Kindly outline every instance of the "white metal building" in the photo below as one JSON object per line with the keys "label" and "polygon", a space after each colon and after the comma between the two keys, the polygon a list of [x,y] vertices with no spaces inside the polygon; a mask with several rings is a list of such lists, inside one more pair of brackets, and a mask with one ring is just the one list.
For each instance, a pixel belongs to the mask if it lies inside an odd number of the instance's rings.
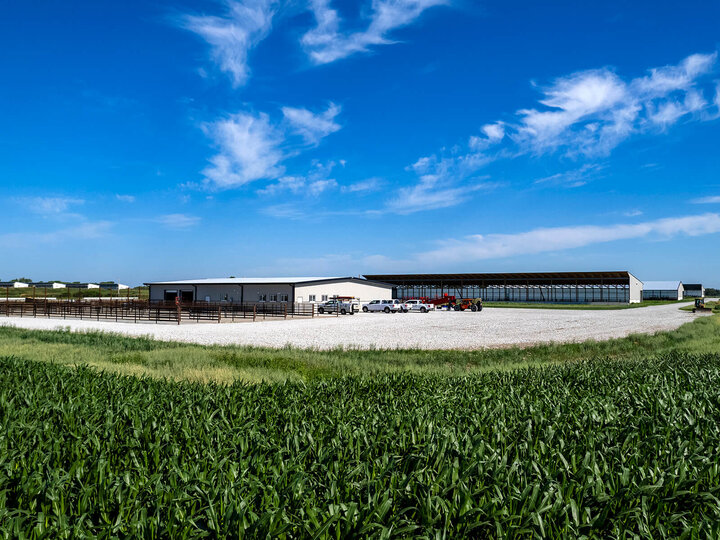
{"label": "white metal building", "polygon": [[684,295],[684,288],[681,281],[645,281],[643,284],[643,300],[682,300]]}
{"label": "white metal building", "polygon": [[326,301],[334,296],[344,296],[353,297],[362,301],[391,298],[393,285],[354,277],[266,277],[264,278],[225,278],[154,282],[146,283],[151,301],[174,301],[177,296],[184,302],[198,301],[239,303],[260,302],[285,302],[294,303]]}
{"label": "white metal building", "polygon": [[9,282],[0,282],[0,287],[3,288],[26,288],[30,286],[28,284],[24,282],[11,281]]}
{"label": "white metal building", "polygon": [[695,297],[699,297],[701,298],[705,296],[705,290],[703,284],[683,284],[684,292],[684,296],[692,298]]}

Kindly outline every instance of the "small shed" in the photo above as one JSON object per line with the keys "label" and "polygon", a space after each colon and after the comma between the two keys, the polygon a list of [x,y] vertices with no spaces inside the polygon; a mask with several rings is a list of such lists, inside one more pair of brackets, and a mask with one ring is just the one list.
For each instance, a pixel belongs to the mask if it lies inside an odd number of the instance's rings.
{"label": "small shed", "polygon": [[684,289],[681,281],[645,281],[643,284],[643,300],[674,300],[672,301],[682,300],[684,295]]}
{"label": "small shed", "polygon": [[683,284],[684,292],[685,297],[695,298],[697,297],[701,298],[705,296],[705,290],[703,284]]}

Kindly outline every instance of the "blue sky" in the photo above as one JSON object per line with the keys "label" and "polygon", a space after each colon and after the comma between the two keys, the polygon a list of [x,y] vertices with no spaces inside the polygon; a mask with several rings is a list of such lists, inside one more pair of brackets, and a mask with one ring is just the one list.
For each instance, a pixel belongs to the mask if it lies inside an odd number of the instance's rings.
{"label": "blue sky", "polygon": [[355,275],[364,273],[589,270],[627,269],[645,280],[674,279],[720,286],[720,2],[551,2],[443,0],[305,0],[58,2],[28,0],[4,4],[0,27],[0,156],[2,185],[0,247],[0,278],[142,281],[178,278],[275,275]]}

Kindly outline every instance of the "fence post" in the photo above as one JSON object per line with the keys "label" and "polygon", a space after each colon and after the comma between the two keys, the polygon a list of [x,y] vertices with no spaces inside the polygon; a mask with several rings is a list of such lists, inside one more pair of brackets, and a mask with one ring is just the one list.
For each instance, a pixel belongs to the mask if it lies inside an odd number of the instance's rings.
{"label": "fence post", "polygon": [[177,305],[177,324],[180,325],[181,323],[181,307],[179,303]]}
{"label": "fence post", "polygon": [[222,307],[220,304],[218,307],[218,323],[222,322],[221,321],[221,313]]}
{"label": "fence post", "polygon": [[287,304],[284,304],[284,319],[287,319]]}
{"label": "fence post", "polygon": [[257,311],[257,306],[255,303],[253,306],[253,321],[257,320],[256,319]]}

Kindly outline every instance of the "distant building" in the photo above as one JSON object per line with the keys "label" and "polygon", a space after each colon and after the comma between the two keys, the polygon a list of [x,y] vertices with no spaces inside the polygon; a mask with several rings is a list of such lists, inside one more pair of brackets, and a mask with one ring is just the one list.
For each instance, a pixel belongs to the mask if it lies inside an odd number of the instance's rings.
{"label": "distant building", "polygon": [[37,288],[41,288],[56,289],[66,288],[66,284],[59,282],[34,282],[29,285]]}
{"label": "distant building", "polygon": [[203,301],[212,302],[246,303],[259,302],[285,302],[294,303],[327,301],[334,296],[353,297],[362,301],[369,301],[375,299],[390,299],[392,295],[392,285],[355,277],[265,277],[263,278],[229,278],[152,282],[144,284],[149,287],[149,297],[151,301],[164,301],[173,302],[177,296],[183,302]]}
{"label": "distant building", "polygon": [[131,288],[127,285],[115,283],[102,283],[98,286],[104,290],[125,290]]}
{"label": "distant building", "polygon": [[705,296],[705,287],[701,284],[683,284],[684,290],[684,297],[699,297],[701,298]]}
{"label": "distant building", "polygon": [[29,286],[26,282],[11,281],[9,282],[0,282],[0,287],[3,288],[26,288]]}
{"label": "distant building", "polygon": [[643,300],[679,300],[683,299],[684,293],[684,288],[681,281],[645,281],[643,284]]}

